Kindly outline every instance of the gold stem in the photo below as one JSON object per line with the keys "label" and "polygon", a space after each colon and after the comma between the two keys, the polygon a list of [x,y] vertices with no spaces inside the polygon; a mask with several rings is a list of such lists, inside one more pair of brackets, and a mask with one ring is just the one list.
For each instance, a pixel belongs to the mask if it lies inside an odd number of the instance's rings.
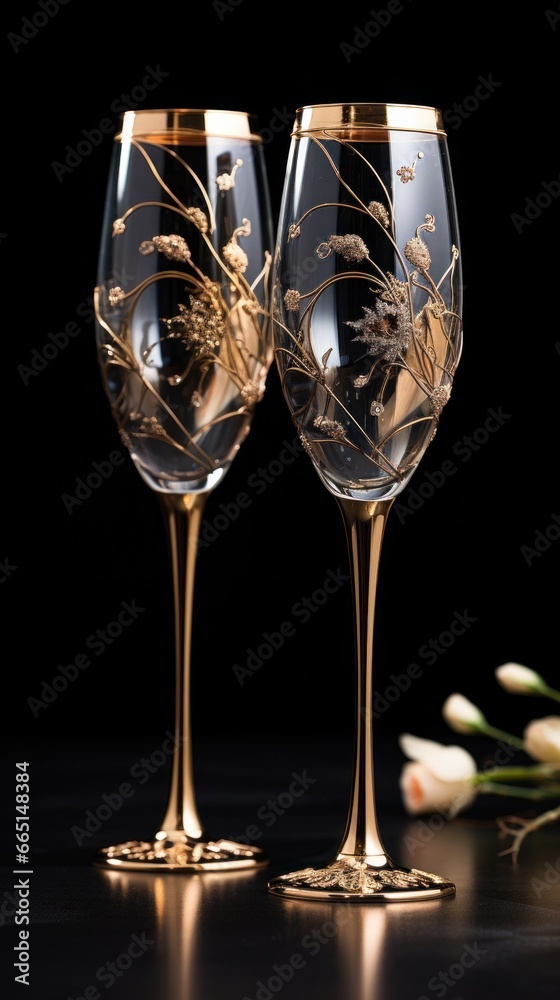
{"label": "gold stem", "polygon": [[170,789],[166,813],[157,839],[178,840],[186,834],[195,839],[202,835],[203,829],[197,810],[194,789],[190,700],[190,664],[194,581],[198,540],[207,493],[180,495],[158,493],[165,520],[171,563],[174,602],[176,666],[175,719],[175,747],[173,756]]}
{"label": "gold stem", "polygon": [[373,719],[373,645],[375,604],[380,555],[387,517],[393,500],[364,501],[337,498],[343,516],[349,550],[356,635],[356,707],[354,759],[351,799],[344,837],[338,854],[357,858],[388,857],[379,834],[376,812],[374,778]]}

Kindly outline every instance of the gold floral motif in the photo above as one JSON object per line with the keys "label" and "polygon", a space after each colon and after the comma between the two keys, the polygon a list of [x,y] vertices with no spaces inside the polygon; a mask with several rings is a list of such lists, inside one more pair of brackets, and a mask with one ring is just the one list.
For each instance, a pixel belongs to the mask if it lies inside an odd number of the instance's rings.
{"label": "gold floral motif", "polygon": [[[134,140],[132,145],[140,151],[154,176],[160,180],[163,201],[148,203],[168,210],[198,231],[197,239],[204,243],[212,277],[200,269],[182,232],[161,232],[139,243],[138,254],[146,257],[156,252],[163,259],[150,276],[129,289],[99,286],[95,290],[95,314],[99,326],[107,336],[99,348],[103,375],[126,373],[132,387],[136,379],[139,390],[129,389],[130,398],[140,399],[133,412],[126,411],[122,392],[112,406],[122,438],[129,449],[137,438],[154,438],[186,457],[203,473],[213,472],[217,461],[205,452],[194,433],[183,425],[172,399],[161,395],[147,370],[154,365],[161,369],[163,355],[174,368],[163,377],[171,393],[188,379],[192,387],[190,401],[194,409],[203,409],[206,384],[218,370],[232,385],[232,405],[202,425],[207,431],[214,421],[236,420],[262,399],[264,383],[261,373],[269,370],[271,351],[265,331],[271,254],[266,250],[260,273],[250,286],[244,274],[250,262],[239,241],[251,233],[251,220],[244,218],[218,253],[212,238],[217,230],[209,195],[199,178],[188,168],[198,196],[204,201],[208,212],[194,206],[185,206],[163,180],[149,150],[156,144]],[[132,348],[132,332],[135,312],[145,292],[156,282],[183,280],[186,301],[178,301],[172,315],[160,317],[161,337],[152,339],[139,357]],[[243,162],[239,157],[230,172],[216,176],[216,186],[221,193],[234,187]],[[122,237],[131,214],[141,212],[146,203],[132,204],[113,224],[113,238]],[[106,307],[122,306],[125,299],[129,307],[113,321]],[[169,349],[159,355],[156,351],[169,341]]]}
{"label": "gold floral motif", "polygon": [[324,416],[317,416],[313,422],[313,426],[326,434],[336,440],[343,441],[347,435],[343,424],[338,421],[330,419]]}
{"label": "gold floral motif", "polygon": [[390,216],[385,206],[381,203],[377,201],[371,201],[368,206],[368,210],[372,216],[386,228],[389,228],[390,222]]}
{"label": "gold floral motif", "polygon": [[103,849],[100,853],[109,859],[116,858],[132,861],[158,861],[174,864],[178,867],[190,865],[194,862],[211,861],[217,862],[231,859],[233,846],[237,847],[235,854],[250,856],[254,854],[252,850],[239,845],[234,845],[228,841],[216,841],[184,843],[180,841],[172,844],[165,842],[151,841],[128,841]]}
{"label": "gold floral motif", "polygon": [[[299,408],[296,419],[300,436],[317,461],[325,461],[316,449],[328,447],[325,433],[331,441],[348,447],[347,462],[358,451],[377,467],[371,474],[381,488],[404,480],[421,451],[434,436],[442,409],[449,399],[454,375],[460,354],[461,318],[455,307],[454,270],[459,251],[454,244],[450,249],[450,262],[439,279],[431,275],[432,260],[429,246],[424,236],[436,232],[436,218],[429,212],[408,239],[397,245],[394,207],[384,182],[370,163],[371,176],[382,190],[384,201],[373,198],[366,202],[342,174],[338,177],[347,195],[345,216],[355,211],[362,229],[329,235],[316,244],[316,256],[320,262],[335,254],[350,265],[362,265],[328,272],[311,290],[301,290],[293,279],[281,298],[283,310],[277,309],[274,320],[283,329],[284,343],[277,338],[276,353],[283,379],[294,379],[297,372],[310,386],[308,403]],[[351,343],[363,343],[365,351],[344,364],[344,378],[337,379],[334,368],[325,363],[333,347],[316,359],[310,330],[313,312],[329,286],[347,279],[366,282],[374,298],[361,306],[361,315],[338,320],[356,332]],[[373,397],[366,405],[371,418],[383,417],[384,438],[373,439],[353,415],[342,388],[349,374],[357,393],[369,387]],[[384,445],[403,429],[408,436],[415,424],[418,445],[402,458],[402,467],[395,466],[388,456],[398,451]],[[311,215],[329,207],[340,208],[340,204],[312,205],[288,225],[288,242],[300,236]],[[382,270],[369,248],[386,240],[399,271]],[[395,173],[403,184],[413,180],[424,155],[420,150],[411,164],[400,167]],[[339,143],[363,157],[350,141],[340,138]],[[328,151],[324,151],[329,165],[338,173]],[[312,427],[320,434],[305,434],[305,430]],[[367,237],[373,225],[372,241]]]}
{"label": "gold floral motif", "polygon": [[216,178],[216,184],[220,191],[228,191],[235,186],[235,176],[236,172],[243,163],[242,159],[237,159],[230,173],[223,173]]}
{"label": "gold floral motif", "polygon": [[185,262],[190,259],[191,253],[187,244],[183,237],[173,234],[169,235],[153,236],[151,248],[148,242],[141,245],[140,252],[145,253],[150,252],[154,248],[168,259],[172,261]]}
{"label": "gold floral motif", "polygon": [[294,884],[340,891],[361,896],[383,891],[416,888],[420,889],[446,884],[446,878],[415,869],[395,869],[387,868],[375,869],[364,861],[358,860],[338,860],[321,869],[307,868],[283,876],[283,880]]}
{"label": "gold floral motif", "polygon": [[401,166],[396,172],[402,183],[407,183],[414,180],[415,176],[417,161],[423,158],[424,154],[420,151],[411,165]]}
{"label": "gold floral motif", "polygon": [[108,290],[108,300],[110,305],[114,307],[120,303],[125,298],[125,294],[121,287],[116,286]]}
{"label": "gold floral motif", "polygon": [[244,273],[248,265],[248,260],[247,256],[241,247],[237,243],[232,240],[222,249],[223,256],[228,265],[237,273]]}
{"label": "gold floral motif", "polygon": [[342,236],[331,235],[328,241],[320,244],[317,250],[317,255],[320,259],[324,259],[333,251],[339,254],[348,262],[358,262],[368,257],[368,249],[363,240],[358,236],[354,234],[347,234]]}
{"label": "gold floral motif", "polygon": [[196,207],[187,207],[185,210],[185,216],[188,221],[192,222],[201,233],[206,234],[209,229],[209,223],[207,217],[202,210]]}
{"label": "gold floral motif", "polygon": [[299,311],[300,305],[300,301],[301,297],[299,291],[292,289],[288,289],[285,293],[284,297],[284,301],[287,311]]}

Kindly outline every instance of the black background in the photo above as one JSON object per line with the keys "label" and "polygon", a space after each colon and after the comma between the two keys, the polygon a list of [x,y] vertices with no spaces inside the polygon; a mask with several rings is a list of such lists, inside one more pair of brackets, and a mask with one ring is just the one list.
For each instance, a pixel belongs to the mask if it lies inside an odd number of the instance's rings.
{"label": "black background", "polygon": [[[4,440],[2,529],[5,715],[22,751],[29,742],[47,748],[53,741],[159,735],[172,725],[174,676],[171,590],[162,520],[157,502],[124,453],[98,373],[90,308],[113,134],[104,134],[95,145],[83,142],[109,117],[119,127],[121,101],[134,107],[218,107],[252,112],[263,135],[273,212],[277,219],[294,111],[304,104],[336,102],[399,102],[440,107],[445,116],[460,224],[464,287],[464,352],[439,432],[399,504],[405,515],[391,514],[382,555],[376,637],[376,690],[381,693],[415,661],[424,672],[378,719],[377,727],[391,739],[404,730],[449,742],[460,740],[442,721],[441,706],[448,694],[459,690],[481,707],[494,724],[517,733],[531,717],[550,713],[550,704],[509,695],[497,686],[493,670],[504,661],[524,662],[558,686],[557,628],[558,590],[557,397],[560,373],[556,236],[560,190],[555,98],[560,35],[552,12],[540,7],[452,8],[403,0],[377,31],[371,12],[386,8],[353,1],[339,6],[234,2],[149,6],[69,0],[50,16],[35,2],[13,5],[3,16],[4,132],[2,217]],[[198,565],[193,646],[193,723],[195,736],[249,736],[259,754],[275,736],[349,734],[353,725],[353,623],[348,582],[304,623],[294,621],[293,604],[320,588],[328,571],[348,571],[343,525],[336,505],[303,455],[278,470],[279,455],[296,437],[273,369],[250,434],[225,480],[206,503],[209,524],[241,492],[249,493],[252,505],[201,551]],[[90,635],[115,620],[124,601],[144,610],[49,706],[33,710],[30,701],[82,652]],[[297,631],[242,685],[232,670],[288,619]],[[63,496],[116,451],[122,460],[91,496],[69,511]],[[421,647],[447,630],[457,612],[473,623],[434,663],[418,657]],[[31,361],[71,322],[80,330],[40,371],[29,375]],[[247,484],[272,462],[272,481],[261,494]],[[482,429],[493,412],[504,415],[486,436]],[[413,510],[411,496],[423,485],[426,499]],[[548,531],[550,539],[534,552],[535,534]],[[60,173],[71,150],[81,161]],[[480,444],[472,451],[462,440],[475,434]],[[539,193],[541,206],[522,216]],[[436,474],[451,460],[454,474]]]}

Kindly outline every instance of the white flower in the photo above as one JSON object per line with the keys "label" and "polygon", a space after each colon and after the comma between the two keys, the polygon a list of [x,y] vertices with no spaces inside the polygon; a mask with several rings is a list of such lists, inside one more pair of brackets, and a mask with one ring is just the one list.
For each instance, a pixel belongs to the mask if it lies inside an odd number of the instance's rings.
{"label": "white flower", "polygon": [[454,693],[447,698],[442,708],[442,713],[445,720],[450,727],[457,732],[464,734],[469,734],[484,731],[487,726],[486,719],[480,710],[464,696],[458,693]]}
{"label": "white flower", "polygon": [[551,763],[560,761],[560,716],[549,716],[539,719],[533,720],[526,726],[523,734],[525,747],[528,754],[539,762]]}
{"label": "white flower", "polygon": [[463,748],[454,745],[448,746],[408,734],[401,734],[399,744],[403,752],[411,760],[402,767],[400,779],[400,787],[406,810],[413,815],[434,811],[445,811],[447,817],[451,818],[471,804],[477,795],[471,781],[477,772],[477,765],[471,754]]}
{"label": "white flower", "polygon": [[509,662],[502,665],[496,669],[495,674],[497,680],[505,690],[512,693],[523,694],[540,694],[546,691],[547,686],[541,677],[533,670],[523,665],[517,663]]}

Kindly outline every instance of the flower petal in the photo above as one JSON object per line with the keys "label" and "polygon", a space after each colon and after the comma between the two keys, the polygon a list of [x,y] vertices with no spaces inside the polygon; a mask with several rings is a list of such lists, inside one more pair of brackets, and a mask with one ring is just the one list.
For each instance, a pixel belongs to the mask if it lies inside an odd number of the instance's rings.
{"label": "flower petal", "polygon": [[405,733],[400,736],[399,744],[404,754],[412,760],[424,763],[433,775],[443,781],[453,782],[468,780],[476,774],[477,766],[474,757],[464,748],[454,745],[446,746],[438,742],[421,738]]}
{"label": "flower petal", "polygon": [[454,693],[447,698],[442,708],[442,715],[449,726],[457,732],[467,734],[483,731],[487,724],[482,712],[471,702],[466,697],[459,693]]}
{"label": "flower petal", "polygon": [[476,797],[477,790],[464,781],[451,782],[447,781],[442,781],[433,774],[424,763],[417,761],[406,762],[402,769],[399,783],[404,805],[409,814],[420,814],[437,811],[445,814],[446,818],[452,818],[472,803]]}
{"label": "flower petal", "polygon": [[528,694],[533,694],[543,692],[546,687],[545,683],[541,677],[533,670],[521,664],[512,662],[501,664],[495,671],[495,677],[504,689],[511,693]]}
{"label": "flower petal", "polygon": [[560,717],[554,716],[550,716],[539,719],[532,720],[525,728],[523,735],[526,750],[528,754],[538,761],[545,763],[555,763],[560,761]]}

